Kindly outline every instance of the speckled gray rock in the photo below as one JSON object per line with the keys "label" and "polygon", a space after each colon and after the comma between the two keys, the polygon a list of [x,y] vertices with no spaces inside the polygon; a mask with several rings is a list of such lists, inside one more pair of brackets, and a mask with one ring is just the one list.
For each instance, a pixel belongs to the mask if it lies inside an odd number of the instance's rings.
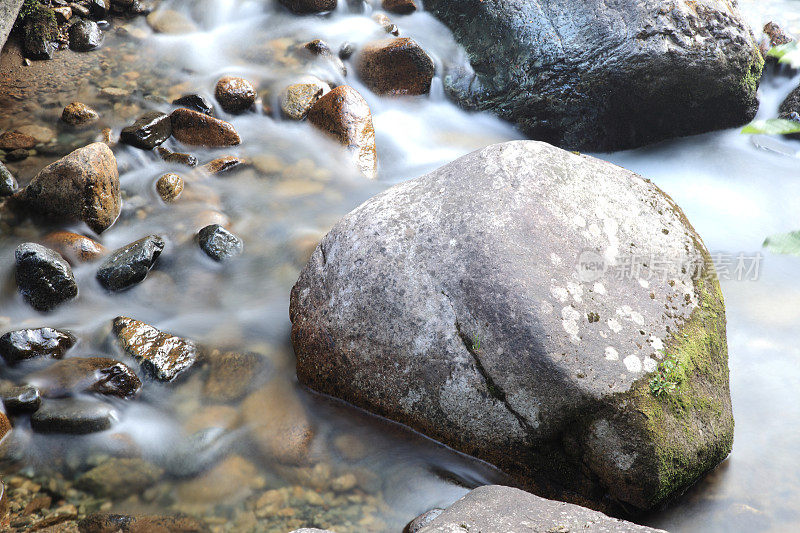
{"label": "speckled gray rock", "polygon": [[16,269],[16,280],[19,291],[30,305],[38,311],[47,311],[51,310],[60,304],[77,296],[78,290],[71,268],[61,255],[54,251],[35,243],[23,243],[15,249]]}
{"label": "speckled gray rock", "polygon": [[156,235],[150,235],[116,250],[102,263],[97,272],[96,276],[101,285],[108,290],[123,290],[143,281],[165,247],[164,239]]}
{"label": "speckled gray rock", "polygon": [[154,327],[143,322],[126,317],[122,316],[113,319],[113,330],[123,350],[137,360],[144,371],[154,378],[161,381],[170,381],[191,367],[197,360],[199,356],[199,350],[195,343],[189,340],[162,332]]}
{"label": "speckled gray rock", "polygon": [[2,162],[0,162],[0,197],[13,195],[18,189],[18,184],[15,178]]}
{"label": "speckled gray rock", "polygon": [[444,75],[445,89],[465,107],[490,110],[516,123],[529,137],[577,150],[608,151],[638,146],[664,139],[744,124],[754,117],[758,105],[757,91],[763,60],[750,30],[743,21],[735,2],[666,0],[581,1],[561,0],[468,0],[461,2],[428,0],[423,7],[449,26],[470,57],[472,69],[452,68]]}
{"label": "speckled gray rock", "polygon": [[419,531],[419,533],[459,533],[467,531],[486,532],[507,532],[516,531],[564,533],[575,532],[598,533],[652,533],[665,532],[607,516],[599,512],[572,504],[544,499],[515,488],[496,485],[477,487],[448,508],[435,519]]}
{"label": "speckled gray rock", "polygon": [[4,0],[0,2],[0,49],[1,51],[17,17],[20,8],[24,2],[24,0]]}
{"label": "speckled gray rock", "polygon": [[243,249],[243,243],[241,239],[218,224],[212,224],[201,229],[198,234],[198,241],[201,249],[210,257],[216,261],[222,261],[240,254]]}
{"label": "speckled gray rock", "polygon": [[[679,208],[652,183],[615,165],[532,141],[517,141],[489,147],[461,158],[429,174],[392,187],[346,215],[319,244],[291,293],[290,316],[300,382],[412,427],[459,450],[491,462],[544,494],[622,505],[630,509],[650,509],[688,487],[730,453],[733,431],[728,379],[724,305],[706,248]],[[667,399],[652,396],[648,385],[665,353],[678,362],[680,384]]]}

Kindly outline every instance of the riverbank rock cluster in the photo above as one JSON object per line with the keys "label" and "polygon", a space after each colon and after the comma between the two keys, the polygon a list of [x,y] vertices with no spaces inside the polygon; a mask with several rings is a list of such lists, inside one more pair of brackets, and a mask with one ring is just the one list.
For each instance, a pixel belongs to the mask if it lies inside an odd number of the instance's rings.
{"label": "riverbank rock cluster", "polygon": [[[303,384],[414,428],[457,449],[493,463],[542,494],[643,512],[682,492],[729,454],[733,433],[728,377],[724,308],[716,276],[703,243],[672,200],[651,183],[614,165],[529,140],[487,147],[420,178],[397,185],[360,206],[335,225],[318,246],[291,292],[290,314],[298,377]],[[634,274],[589,276],[579,268],[599,264],[611,269],[650,256],[661,257],[671,267],[662,273],[638,263]],[[663,364],[674,365],[677,390],[665,399],[650,392],[650,382]]]}

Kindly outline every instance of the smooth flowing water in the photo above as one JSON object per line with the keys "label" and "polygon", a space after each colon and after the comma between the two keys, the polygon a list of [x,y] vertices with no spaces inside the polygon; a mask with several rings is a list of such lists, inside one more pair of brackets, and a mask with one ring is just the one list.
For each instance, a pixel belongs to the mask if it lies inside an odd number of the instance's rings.
{"label": "smooth flowing water", "polygon": [[[522,136],[510,126],[489,115],[463,112],[445,98],[438,77],[429,96],[416,98],[380,98],[362,86],[352,74],[345,79],[365,96],[373,113],[380,164],[378,180],[369,182],[355,171],[341,148],[306,124],[279,120],[276,103],[280,89],[308,75],[344,83],[341,73],[327,59],[310,60],[292,51],[300,44],[321,37],[335,51],[344,40],[359,44],[386,34],[368,15],[349,13],[345,4],[328,17],[297,17],[273,10],[265,2],[224,0],[162,2],[195,23],[197,31],[182,35],[154,34],[143,19],[113,22],[102,50],[86,55],[85,75],[71,85],[42,83],[36,96],[1,110],[0,128],[39,124],[57,132],[47,149],[12,167],[23,184],[47,163],[96,138],[98,129],[74,132],[56,126],[62,107],[75,99],[93,106],[115,134],[146,109],[169,110],[168,102],[187,91],[211,95],[217,79],[226,74],[241,75],[259,86],[267,111],[230,117],[244,142],[234,149],[194,150],[201,163],[223,155],[242,155],[253,164],[238,172],[211,178],[125,145],[115,146],[125,201],[121,220],[101,237],[110,250],[154,232],[166,237],[168,247],[145,282],[125,293],[106,293],[94,281],[95,264],[75,267],[81,297],[49,314],[40,316],[24,303],[13,286],[13,250],[20,242],[39,239],[47,230],[26,223],[0,238],[0,330],[47,326],[71,329],[81,340],[69,355],[122,355],[107,341],[111,318],[127,315],[216,349],[255,352],[266,361],[262,379],[275,396],[269,405],[289,405],[313,424],[312,467],[282,465],[262,454],[238,419],[253,420],[252,405],[219,405],[203,399],[203,371],[171,385],[147,382],[138,400],[119,404],[122,420],[110,431],[89,437],[42,436],[19,424],[5,445],[11,469],[70,478],[116,455],[143,457],[167,471],[156,486],[132,495],[110,495],[112,511],[186,511],[204,518],[221,531],[282,531],[301,526],[329,527],[337,531],[397,531],[410,519],[432,507],[448,505],[475,485],[504,481],[501,473],[403,429],[308,392],[296,385],[288,319],[288,292],[316,242],[339,217],[391,184],[422,174],[475,149]],[[795,453],[800,447],[800,350],[795,338],[800,322],[800,258],[770,254],[760,247],[766,235],[800,229],[800,182],[797,173],[800,142],[750,138],[731,130],[672,141],[643,149],[599,156],[647,176],[678,201],[722,267],[731,266],[722,281],[727,305],[731,381],[736,429],[733,453],[727,461],[672,506],[649,518],[647,523],[673,531],[786,531],[800,529],[800,471]],[[423,11],[392,20],[426,49],[438,66],[466,61],[447,29]],[[192,241],[197,228],[223,218],[245,242],[245,254],[227,264],[211,263]],[[785,23],[788,30],[800,30],[800,2],[747,0],[740,3],[754,29],[770,19]],[[763,81],[761,118],[773,117],[781,100],[800,80],[774,76]],[[171,205],[160,202],[152,183],[167,170],[181,173],[188,183],[183,199]],[[759,271],[736,279],[736,259],[757,256]],[[221,438],[195,443],[193,431],[214,426],[226,428]],[[270,507],[270,490],[283,490],[284,503]],[[228,458],[209,470],[202,467],[224,453]]]}

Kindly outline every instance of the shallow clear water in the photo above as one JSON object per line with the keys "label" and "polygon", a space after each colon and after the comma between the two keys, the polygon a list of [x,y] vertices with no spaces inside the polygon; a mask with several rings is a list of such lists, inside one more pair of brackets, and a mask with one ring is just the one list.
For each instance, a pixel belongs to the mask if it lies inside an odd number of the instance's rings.
{"label": "shallow clear water", "polygon": [[[45,316],[25,306],[12,284],[12,249],[21,241],[39,239],[45,230],[27,224],[0,238],[0,331],[43,325],[71,329],[82,339],[70,355],[121,355],[107,342],[109,320],[124,314],[219,349],[257,352],[267,363],[263,379],[292,384],[284,393],[298,398],[315,428],[313,454],[316,471],[285,467],[253,452],[244,430],[230,429],[222,445],[247,463],[247,483],[233,495],[199,491],[195,481],[167,475],[158,490],[114,502],[114,510],[186,510],[210,519],[220,530],[248,530],[244,516],[261,493],[274,487],[300,487],[323,494],[330,506],[349,509],[340,513],[320,510],[307,501],[290,517],[260,522],[259,528],[314,525],[345,531],[396,530],[429,507],[448,505],[474,485],[504,480],[498,472],[401,429],[296,387],[287,315],[289,291],[316,240],[342,215],[391,184],[422,174],[474,149],[521,136],[511,127],[489,115],[465,113],[446,100],[438,78],[429,97],[391,99],[374,96],[351,75],[345,79],[365,96],[373,113],[380,164],[378,181],[369,182],[355,172],[340,148],[306,124],[277,120],[276,112],[229,117],[244,141],[235,149],[193,150],[202,163],[228,153],[244,156],[254,164],[234,174],[210,178],[124,145],[115,146],[126,201],[122,217],[101,239],[110,250],[154,232],[167,238],[167,248],[147,280],[130,291],[108,295],[95,283],[93,264],[75,268],[81,297]],[[800,259],[763,252],[761,245],[766,235],[800,229],[800,184],[797,174],[799,142],[779,142],[779,153],[756,147],[753,139],[730,130],[668,142],[635,151],[598,155],[647,176],[678,201],[712,252],[725,261],[739,254],[763,254],[757,281],[722,280],[727,306],[731,380],[736,430],[733,454],[724,464],[673,506],[647,519],[649,524],[675,531],[786,531],[800,528],[800,475],[795,452],[800,449],[800,351],[795,339],[800,321]],[[24,183],[43,165],[96,137],[96,129],[78,134],[57,129],[56,118],[65,104],[77,98],[95,107],[115,134],[145,109],[169,109],[165,102],[185,92],[199,91],[211,96],[216,79],[226,74],[242,75],[258,85],[264,101],[274,108],[279,90],[307,73],[342,82],[341,74],[325,59],[307,63],[290,49],[316,37],[326,40],[335,52],[343,41],[359,43],[386,35],[368,15],[349,14],[343,4],[331,17],[295,17],[269,10],[264,2],[223,0],[163,2],[195,21],[199,31],[186,35],[154,35],[143,19],[116,22],[85,81],[74,87],[62,87],[35,106],[0,112],[0,128],[31,121],[59,130],[49,152],[12,166]],[[17,426],[11,445],[28,471],[44,471],[53,464],[68,474],[79,472],[124,447],[172,471],[176,455],[200,417],[218,415],[217,425],[228,426],[242,406],[212,406],[202,398],[203,372],[198,372],[177,384],[146,384],[141,398],[122,406],[122,422],[102,435],[67,439],[37,435]],[[444,26],[423,12],[393,19],[404,36],[412,36],[433,56],[437,66],[465,59]],[[191,238],[213,215],[221,212],[245,243],[245,255],[220,266],[203,257]],[[770,19],[800,24],[800,2],[747,0],[740,3],[755,29]],[[772,76],[763,83],[761,118],[773,117],[781,100],[800,80]],[[183,175],[189,184],[182,200],[168,206],[159,201],[152,183],[170,169]],[[323,479],[352,473],[358,478],[357,488],[335,495]],[[200,476],[203,486],[241,480],[240,473],[222,470]],[[124,88],[131,94],[113,100],[99,90],[108,87]]]}

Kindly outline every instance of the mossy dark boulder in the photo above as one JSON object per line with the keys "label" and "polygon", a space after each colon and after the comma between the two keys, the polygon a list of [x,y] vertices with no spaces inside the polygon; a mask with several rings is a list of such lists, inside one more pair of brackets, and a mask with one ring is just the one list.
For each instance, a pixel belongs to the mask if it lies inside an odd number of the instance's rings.
{"label": "mossy dark boulder", "polygon": [[576,150],[607,151],[635,147],[665,139],[744,124],[753,118],[758,107],[757,92],[763,61],[758,46],[733,2],[656,0],[607,2],[603,0],[538,2],[531,0],[467,0],[463,2],[428,0],[424,7],[450,27],[469,55],[472,69],[451,68],[444,76],[446,90],[465,107],[492,111],[517,125],[532,138]]}
{"label": "mossy dark boulder", "polygon": [[[651,182],[612,164],[531,140],[494,145],[459,159],[427,175],[389,188],[344,217],[319,244],[291,292],[290,317],[300,383],[410,426],[461,451],[493,463],[539,494],[592,503],[594,507],[646,511],[681,493],[730,453],[733,435],[723,299],[713,265],[701,239],[672,200]],[[666,377],[675,389],[656,397],[650,388],[667,364],[675,366]]]}

